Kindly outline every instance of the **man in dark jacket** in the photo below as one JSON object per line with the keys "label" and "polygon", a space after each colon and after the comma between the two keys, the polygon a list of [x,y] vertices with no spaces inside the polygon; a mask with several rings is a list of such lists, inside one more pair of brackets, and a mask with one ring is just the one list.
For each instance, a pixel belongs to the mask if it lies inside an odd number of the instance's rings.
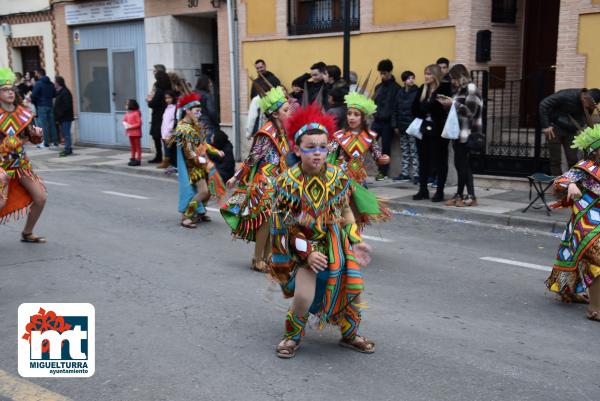
{"label": "man in dark jacket", "polygon": [[[271,87],[276,87],[281,85],[280,80],[271,72],[267,70],[266,64],[264,60],[260,59],[255,61],[255,66],[257,74],[256,82],[265,92],[269,91]],[[258,94],[257,90],[253,84],[252,86],[250,99],[254,98]]]}
{"label": "man in dark jacket", "polygon": [[565,151],[568,167],[573,166],[578,160],[577,150],[571,148],[572,141],[579,129],[591,125],[590,116],[600,103],[600,89],[565,89],[552,94],[541,101],[539,107],[541,128],[547,139],[549,148],[551,174],[557,176],[562,174],[561,161],[561,147]]}
{"label": "man in dark jacket", "polygon": [[[371,127],[373,131],[377,132],[382,142],[382,153],[391,156],[391,145],[393,129],[392,126],[392,119],[395,108],[395,101],[397,92],[400,88],[392,74],[393,66],[391,60],[385,59],[378,62],[378,70],[380,74],[382,82],[375,87],[374,100],[377,106],[377,110],[374,116],[374,121]],[[383,180],[388,176],[389,164],[379,166],[379,172],[376,178],[377,182]]]}
{"label": "man in dark jacket", "polygon": [[36,108],[37,116],[44,134],[44,147],[48,148],[50,145],[50,141],[56,147],[58,147],[58,138],[53,113],[53,100],[56,95],[56,90],[54,85],[46,75],[45,69],[39,69],[35,71],[36,82],[33,88],[31,99]]}
{"label": "man in dark jacket", "polygon": [[74,120],[73,103],[72,95],[70,91],[66,86],[64,78],[60,76],[56,76],[55,81],[55,85],[57,92],[54,107],[54,117],[59,126],[64,139],[64,149],[60,154],[61,157],[67,156],[72,154],[71,127],[72,121]]}
{"label": "man in dark jacket", "polygon": [[394,178],[395,181],[410,181],[410,170],[412,165],[413,181],[416,185],[419,181],[419,168],[416,142],[416,138],[407,134],[406,130],[415,118],[412,112],[412,105],[416,97],[419,92],[419,88],[415,85],[415,74],[411,71],[404,71],[401,76],[404,86],[399,89],[396,95],[394,113],[392,119],[392,125],[396,134],[400,135],[400,142],[402,154],[402,167],[400,175]]}
{"label": "man in dark jacket", "polygon": [[339,130],[344,128],[346,124],[346,116],[347,110],[346,106],[344,102],[344,98],[348,93],[348,88],[344,86],[338,86],[340,87],[335,87],[329,91],[328,97],[328,101],[329,107],[327,113],[335,116],[336,125],[336,129]]}
{"label": "man in dark jacket", "polygon": [[311,78],[307,83],[308,95],[308,102],[311,103],[319,98],[319,93],[321,93],[320,101],[324,104],[326,110],[328,108],[327,104],[327,100],[326,81],[328,80],[328,76],[325,62],[317,62],[310,67],[310,74]]}

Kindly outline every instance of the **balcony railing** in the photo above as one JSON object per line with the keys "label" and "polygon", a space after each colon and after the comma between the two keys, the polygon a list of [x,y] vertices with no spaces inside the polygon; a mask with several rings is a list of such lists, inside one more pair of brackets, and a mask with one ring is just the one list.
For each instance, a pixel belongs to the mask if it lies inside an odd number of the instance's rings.
{"label": "balcony railing", "polygon": [[[288,31],[289,35],[302,35],[323,33],[340,32],[344,30],[344,0],[288,0]],[[349,0],[350,10],[350,30],[358,30],[360,26],[360,13],[359,0]]]}

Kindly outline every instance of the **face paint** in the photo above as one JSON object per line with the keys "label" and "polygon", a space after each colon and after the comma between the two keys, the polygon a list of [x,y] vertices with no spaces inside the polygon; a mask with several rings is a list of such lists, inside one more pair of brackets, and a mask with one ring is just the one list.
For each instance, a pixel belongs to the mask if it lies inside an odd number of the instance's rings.
{"label": "face paint", "polygon": [[323,147],[307,148],[300,147],[300,151],[304,154],[322,153],[326,153],[328,152],[328,148],[327,147]]}
{"label": "face paint", "polygon": [[195,116],[193,117],[199,118],[202,114],[200,109],[198,109],[194,108],[193,110],[192,108],[192,114]]}

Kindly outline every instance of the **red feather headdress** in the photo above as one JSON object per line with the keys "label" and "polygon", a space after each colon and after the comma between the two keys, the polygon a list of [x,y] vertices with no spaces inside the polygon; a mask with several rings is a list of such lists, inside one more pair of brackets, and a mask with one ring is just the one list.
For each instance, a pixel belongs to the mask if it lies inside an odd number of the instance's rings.
{"label": "red feather headdress", "polygon": [[324,113],[319,105],[313,102],[313,103],[297,110],[289,117],[285,121],[286,131],[290,142],[295,143],[305,132],[316,129],[320,130],[327,134],[330,141],[336,129],[335,117],[330,114]]}
{"label": "red feather headdress", "polygon": [[177,103],[177,108],[180,109],[184,110],[191,107],[198,106],[200,105],[201,96],[197,93],[196,92],[192,92],[190,93],[180,97]]}

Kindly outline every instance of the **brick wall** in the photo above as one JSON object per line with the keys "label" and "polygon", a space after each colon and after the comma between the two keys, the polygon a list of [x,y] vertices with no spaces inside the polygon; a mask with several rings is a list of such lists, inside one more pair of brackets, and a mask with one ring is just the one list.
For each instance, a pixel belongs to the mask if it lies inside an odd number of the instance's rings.
{"label": "brick wall", "polygon": [[556,82],[555,86],[556,90],[585,86],[586,61],[586,56],[579,54],[577,50],[579,29],[579,15],[592,12],[600,12],[600,5],[593,5],[590,0],[562,0],[561,3],[557,57]]}

